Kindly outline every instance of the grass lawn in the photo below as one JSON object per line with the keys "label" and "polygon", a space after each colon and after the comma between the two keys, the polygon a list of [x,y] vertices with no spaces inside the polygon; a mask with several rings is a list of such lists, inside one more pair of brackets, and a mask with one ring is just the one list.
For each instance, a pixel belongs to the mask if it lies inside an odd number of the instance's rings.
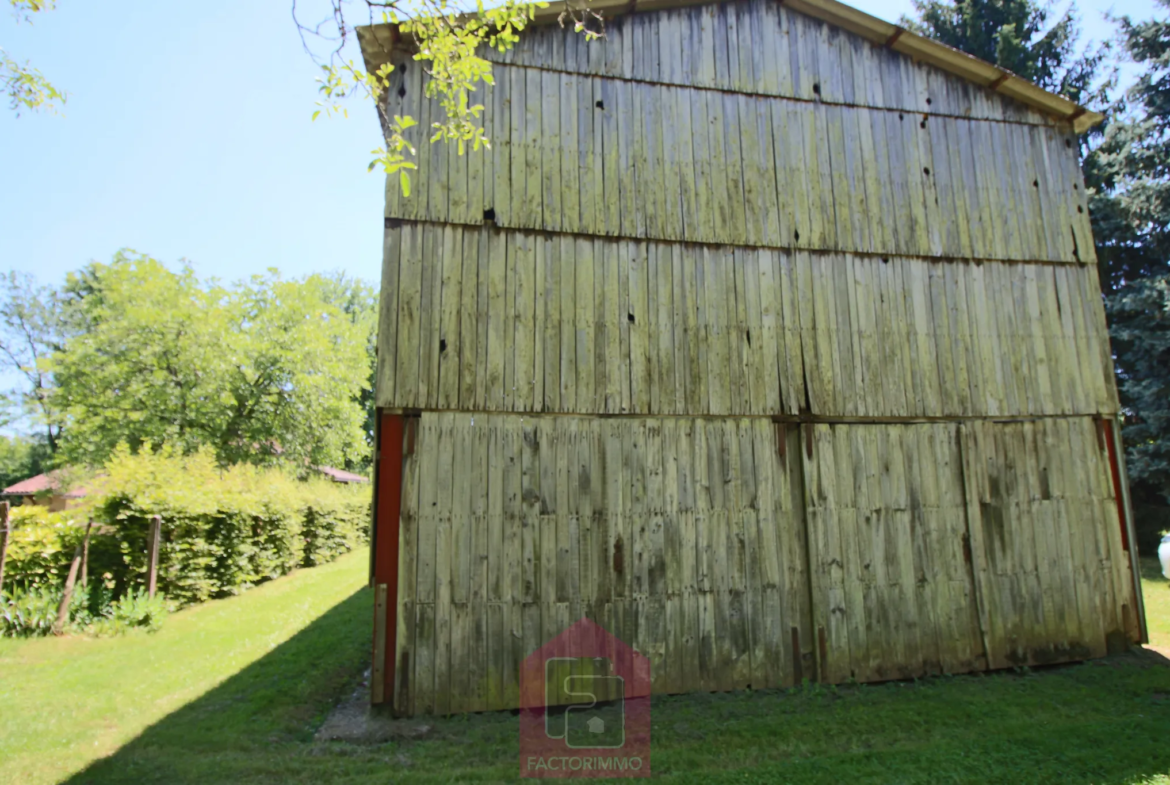
{"label": "grass lawn", "polygon": [[1156,558],[1142,559],[1143,596],[1151,647],[1157,648],[1165,657],[1170,658],[1170,583],[1162,575],[1160,566]]}
{"label": "grass lawn", "polygon": [[[112,640],[66,639],[0,643],[0,781],[27,783],[60,781],[106,783],[395,782],[512,781],[518,770],[517,718],[508,712],[435,720],[424,739],[367,746],[313,742],[313,734],[335,700],[357,681],[368,657],[369,593],[363,588],[366,554],[352,554],[329,566],[299,572],[245,594],[173,615],[160,633]],[[1170,783],[1170,664],[1150,651],[1079,665],[1034,672],[938,678],[909,683],[673,697],[654,700],[652,765],[656,778],[680,782],[839,782]],[[1145,599],[1154,644],[1170,654],[1170,588],[1150,561],[1144,571]]]}

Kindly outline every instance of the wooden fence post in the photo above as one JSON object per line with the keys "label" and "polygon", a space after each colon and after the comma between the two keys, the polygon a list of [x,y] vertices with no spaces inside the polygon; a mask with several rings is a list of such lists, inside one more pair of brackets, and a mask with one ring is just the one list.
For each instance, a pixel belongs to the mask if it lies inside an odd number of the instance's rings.
{"label": "wooden fence post", "polygon": [[9,504],[6,500],[0,503],[0,594],[2,594],[3,586],[6,557],[6,552],[9,536],[10,527]]}
{"label": "wooden fence post", "polygon": [[81,566],[80,571],[80,581],[82,586],[88,586],[88,552],[90,535],[93,524],[92,518],[88,520],[83,545],[83,549]]}
{"label": "wooden fence post", "polygon": [[79,570],[79,562],[82,578],[82,585],[85,585],[85,562],[87,558],[89,540],[93,523],[91,519],[87,524],[83,542],[77,546],[67,579],[62,600],[58,609],[57,619],[53,629],[54,634],[61,634],[68,621],[68,613]]}
{"label": "wooden fence post", "polygon": [[61,601],[59,605],[56,621],[52,629],[53,634],[58,635],[62,634],[68,621],[69,608],[81,560],[83,548],[82,544],[78,544],[72,561]]}
{"label": "wooden fence post", "polygon": [[151,599],[155,596],[157,585],[157,576],[161,535],[161,517],[157,515],[151,517],[151,524],[148,548],[148,595]]}

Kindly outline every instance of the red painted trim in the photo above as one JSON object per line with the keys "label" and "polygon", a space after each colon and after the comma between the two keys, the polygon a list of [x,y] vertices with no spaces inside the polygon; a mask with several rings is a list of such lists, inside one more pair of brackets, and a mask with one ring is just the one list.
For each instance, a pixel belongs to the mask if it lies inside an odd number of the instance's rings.
{"label": "red painted trim", "polygon": [[392,704],[394,693],[397,620],[397,601],[399,558],[399,534],[403,465],[404,416],[383,413],[380,421],[379,444],[379,458],[377,464],[377,508],[375,512],[374,583],[387,585],[386,623],[383,700]]}
{"label": "red painted trim", "polygon": [[1105,442],[1108,452],[1112,479],[1119,516],[1123,549],[1128,552],[1130,548],[1127,523],[1127,512],[1125,508],[1123,490],[1122,491],[1120,471],[1113,434],[1114,422],[1105,418],[1102,423],[1107,432]]}

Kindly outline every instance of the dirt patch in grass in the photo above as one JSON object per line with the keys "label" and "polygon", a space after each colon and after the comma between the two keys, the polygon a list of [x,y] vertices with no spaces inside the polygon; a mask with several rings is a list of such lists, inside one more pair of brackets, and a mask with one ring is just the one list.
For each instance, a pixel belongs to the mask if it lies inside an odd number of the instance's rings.
{"label": "dirt patch in grass", "polygon": [[343,742],[353,744],[378,744],[394,741],[414,741],[423,739],[433,734],[434,724],[421,720],[393,719],[387,712],[372,708],[370,704],[368,680],[369,676],[368,670],[361,680],[332,711],[314,735],[314,739],[319,742]]}

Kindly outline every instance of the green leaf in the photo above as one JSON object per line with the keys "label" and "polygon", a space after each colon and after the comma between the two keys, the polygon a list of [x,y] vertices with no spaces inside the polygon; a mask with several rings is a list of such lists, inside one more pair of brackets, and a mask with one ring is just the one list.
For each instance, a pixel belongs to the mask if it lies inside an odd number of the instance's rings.
{"label": "green leaf", "polygon": [[399,172],[400,185],[402,190],[403,197],[409,197],[411,193],[411,183],[409,175],[404,169]]}

